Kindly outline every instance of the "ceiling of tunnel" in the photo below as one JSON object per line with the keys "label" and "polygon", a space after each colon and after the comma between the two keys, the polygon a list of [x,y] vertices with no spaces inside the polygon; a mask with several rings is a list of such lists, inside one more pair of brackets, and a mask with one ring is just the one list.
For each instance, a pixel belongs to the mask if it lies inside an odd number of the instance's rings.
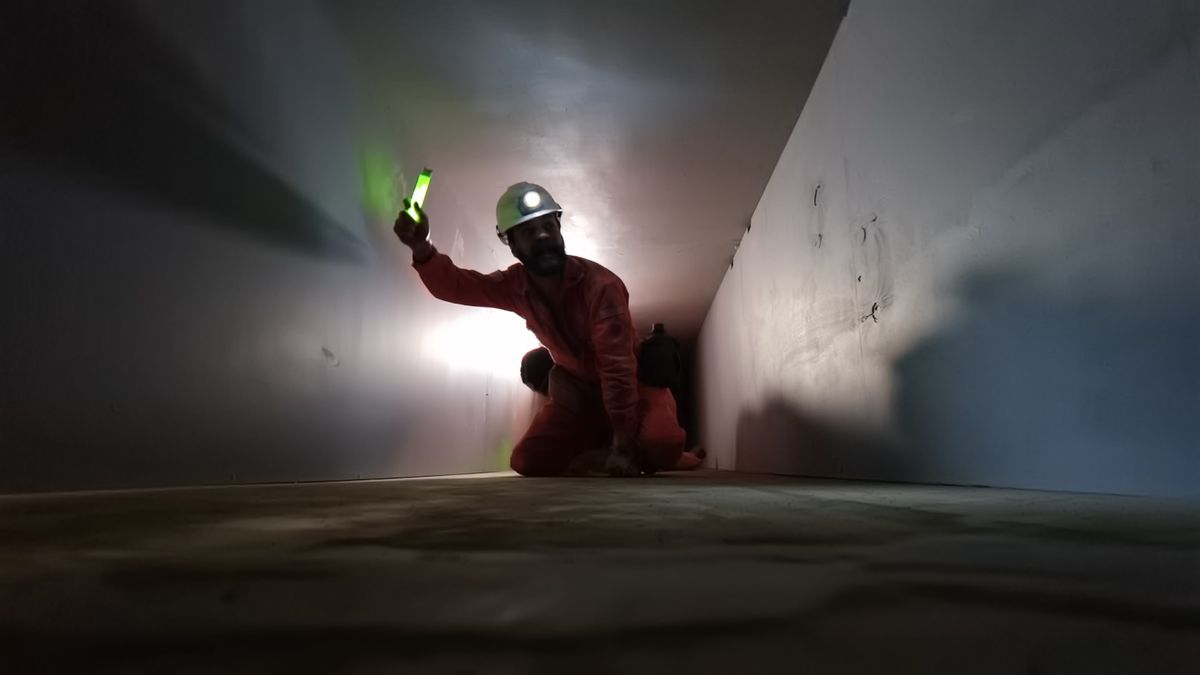
{"label": "ceiling of tunnel", "polygon": [[[564,207],[564,234],[568,252],[594,259],[619,274],[628,285],[637,322],[665,321],[670,331],[686,339],[696,333],[821,66],[849,0],[753,0],[737,3],[694,0],[575,2],[547,0],[451,1],[432,3],[330,2],[325,6],[360,71],[369,118],[386,119],[408,135],[403,154],[436,169],[431,205],[444,204],[449,191],[459,212],[484,231],[493,225],[495,200],[507,185],[525,179],[545,185]],[[441,222],[431,208],[435,232]]]}

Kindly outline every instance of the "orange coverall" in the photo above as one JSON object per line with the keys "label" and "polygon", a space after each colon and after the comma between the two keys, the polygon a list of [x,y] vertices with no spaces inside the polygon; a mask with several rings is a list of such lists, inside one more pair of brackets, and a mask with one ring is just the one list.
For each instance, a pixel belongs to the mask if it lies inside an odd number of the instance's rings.
{"label": "orange coverall", "polygon": [[507,310],[524,318],[529,329],[550,352],[556,364],[551,376],[550,397],[512,453],[511,468],[524,476],[561,475],[576,455],[606,446],[615,432],[637,439],[644,453],[644,469],[665,470],[673,467],[683,451],[686,435],[677,421],[674,399],[669,389],[640,386],[637,379],[636,334],[629,309],[627,289],[620,278],[599,263],[568,255],[563,277],[562,294],[553,307],[531,284],[521,263],[489,274],[459,268],[445,255],[437,251],[431,259],[414,266],[428,290],[439,299],[458,304]]}

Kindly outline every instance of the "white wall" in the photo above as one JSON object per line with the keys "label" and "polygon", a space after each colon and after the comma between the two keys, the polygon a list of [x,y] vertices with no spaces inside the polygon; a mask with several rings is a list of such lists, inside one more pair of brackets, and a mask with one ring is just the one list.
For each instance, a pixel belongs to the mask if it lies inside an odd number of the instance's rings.
{"label": "white wall", "polygon": [[[422,164],[407,130],[365,118],[346,52],[315,2],[112,2],[66,8],[55,3],[23,3],[11,25],[21,25],[2,79],[5,106],[0,169],[0,491],[442,474],[507,469],[507,452],[531,413],[532,397],[519,382],[520,338],[532,341],[519,318],[442,304],[425,292],[390,230],[392,217],[362,190],[371,173],[385,186],[411,181]],[[435,239],[462,263],[492,270],[509,262],[493,259],[494,237],[487,229],[455,231],[449,224],[464,221],[436,174],[427,207],[439,217]],[[481,334],[490,337],[485,346],[468,348]]]}
{"label": "white wall", "polygon": [[720,468],[843,477],[1200,496],[1200,236],[1200,7],[1190,0],[1135,3],[1068,1],[855,0],[704,323],[698,349],[702,438]]}

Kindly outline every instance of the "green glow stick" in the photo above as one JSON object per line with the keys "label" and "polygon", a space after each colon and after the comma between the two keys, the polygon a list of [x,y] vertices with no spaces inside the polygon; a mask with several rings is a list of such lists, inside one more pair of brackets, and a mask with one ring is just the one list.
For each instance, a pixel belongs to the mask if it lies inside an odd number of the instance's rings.
{"label": "green glow stick", "polygon": [[417,206],[422,207],[431,181],[432,170],[425,167],[418,177],[414,188],[412,196],[409,201],[410,205],[406,211],[415,222],[420,222],[420,217],[416,209]]}

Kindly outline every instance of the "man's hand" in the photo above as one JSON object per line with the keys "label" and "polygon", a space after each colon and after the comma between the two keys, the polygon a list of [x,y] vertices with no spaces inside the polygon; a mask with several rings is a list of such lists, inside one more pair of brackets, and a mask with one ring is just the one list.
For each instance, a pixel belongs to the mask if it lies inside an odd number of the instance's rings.
{"label": "man's hand", "polygon": [[429,219],[418,204],[412,206],[419,216],[419,221],[412,218],[407,212],[410,205],[409,200],[405,199],[403,204],[404,208],[398,215],[394,225],[394,232],[400,241],[412,249],[414,262],[420,263],[428,260],[433,254],[434,250],[432,245],[429,241],[430,226]]}
{"label": "man's hand", "polygon": [[574,458],[563,475],[577,477],[636,477],[641,475],[639,456],[640,451],[636,448],[636,444],[616,440],[609,448],[602,448],[582,453]]}
{"label": "man's hand", "polygon": [[640,448],[634,439],[614,437],[610,452],[605,462],[604,470],[609,476],[618,477],[636,477],[641,475],[640,463],[641,457],[641,452]]}

